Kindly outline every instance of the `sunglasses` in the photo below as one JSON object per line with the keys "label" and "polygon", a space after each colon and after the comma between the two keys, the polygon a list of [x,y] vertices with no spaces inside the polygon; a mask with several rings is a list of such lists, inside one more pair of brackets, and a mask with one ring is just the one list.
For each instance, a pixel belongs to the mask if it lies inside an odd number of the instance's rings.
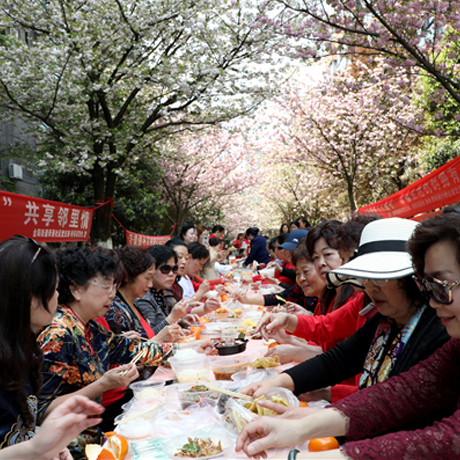
{"label": "sunglasses", "polygon": [[436,278],[431,277],[427,277],[420,281],[414,274],[412,277],[416,283],[419,289],[426,295],[437,302],[444,305],[448,305],[453,302],[452,289],[455,287],[460,285],[460,280],[455,281],[451,283],[447,281],[443,281]]}
{"label": "sunglasses", "polygon": [[162,274],[167,275],[171,273],[172,272],[173,274],[177,274],[178,270],[178,265],[171,266],[169,265],[162,265],[162,266],[157,269],[162,273]]}
{"label": "sunglasses", "polygon": [[40,244],[35,240],[31,238],[26,237],[22,235],[15,235],[15,238],[19,238],[31,242],[37,249],[33,256],[31,260],[31,265],[34,263],[41,251],[43,251],[47,254],[50,254],[49,249],[44,246]]}

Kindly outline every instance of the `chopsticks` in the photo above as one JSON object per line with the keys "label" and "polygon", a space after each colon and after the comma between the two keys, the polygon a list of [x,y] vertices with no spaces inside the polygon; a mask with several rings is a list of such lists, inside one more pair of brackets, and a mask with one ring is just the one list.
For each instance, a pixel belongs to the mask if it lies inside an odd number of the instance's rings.
{"label": "chopsticks", "polygon": [[287,301],[281,297],[277,295],[275,295],[275,298],[278,300],[282,301],[283,303],[287,303]]}
{"label": "chopsticks", "polygon": [[[143,358],[146,352],[148,352],[148,349],[146,348],[142,348],[133,358],[130,363],[131,364],[136,364],[139,360]],[[119,372],[122,375],[126,375],[128,371],[127,370]]]}
{"label": "chopsticks", "polygon": [[205,385],[209,388],[208,389],[212,391],[221,393],[226,395],[231,396],[250,401],[252,401],[252,397],[246,395],[221,388],[208,385]]}
{"label": "chopsticks", "polygon": [[144,415],[159,408],[166,404],[164,401],[163,403],[159,404],[154,407],[147,409],[146,409],[135,414],[130,415],[117,422],[113,423],[116,425],[120,425],[126,423]]}

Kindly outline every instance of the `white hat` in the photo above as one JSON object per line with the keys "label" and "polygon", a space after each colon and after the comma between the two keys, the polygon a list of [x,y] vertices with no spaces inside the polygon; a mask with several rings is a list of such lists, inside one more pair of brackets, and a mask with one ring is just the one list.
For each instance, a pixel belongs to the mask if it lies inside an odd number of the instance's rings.
{"label": "white hat", "polygon": [[366,225],[363,229],[357,254],[352,260],[329,273],[340,276],[332,276],[330,281],[335,284],[334,278],[342,281],[338,284],[343,284],[345,277],[372,279],[398,279],[414,273],[411,258],[406,249],[406,244],[419,222],[398,218],[388,218],[374,221]]}

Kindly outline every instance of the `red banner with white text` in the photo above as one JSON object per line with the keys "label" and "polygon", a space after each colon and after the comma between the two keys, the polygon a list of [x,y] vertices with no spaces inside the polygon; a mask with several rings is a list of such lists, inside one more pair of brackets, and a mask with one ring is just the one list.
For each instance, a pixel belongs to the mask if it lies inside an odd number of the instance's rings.
{"label": "red banner with white text", "polygon": [[378,214],[385,218],[392,217],[397,217],[406,218],[437,209],[460,201],[460,157],[457,157],[436,170],[396,193],[388,197],[370,205],[363,207],[357,211],[361,214]]}
{"label": "red banner with white text", "polygon": [[17,234],[32,238],[39,242],[89,241],[93,215],[92,209],[26,196],[0,191],[0,242]]}
{"label": "red banner with white text", "polygon": [[136,245],[147,248],[154,245],[163,245],[172,238],[170,235],[162,236],[151,236],[139,234],[129,231],[125,229],[127,245]]}

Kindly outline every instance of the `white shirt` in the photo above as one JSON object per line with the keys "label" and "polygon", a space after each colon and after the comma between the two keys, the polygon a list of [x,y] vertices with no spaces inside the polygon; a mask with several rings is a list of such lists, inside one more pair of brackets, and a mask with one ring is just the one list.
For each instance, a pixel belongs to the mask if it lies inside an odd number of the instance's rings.
{"label": "white shirt", "polygon": [[195,295],[195,291],[192,282],[188,276],[187,275],[183,275],[179,281],[179,285],[183,288],[183,299],[187,300],[191,298]]}

